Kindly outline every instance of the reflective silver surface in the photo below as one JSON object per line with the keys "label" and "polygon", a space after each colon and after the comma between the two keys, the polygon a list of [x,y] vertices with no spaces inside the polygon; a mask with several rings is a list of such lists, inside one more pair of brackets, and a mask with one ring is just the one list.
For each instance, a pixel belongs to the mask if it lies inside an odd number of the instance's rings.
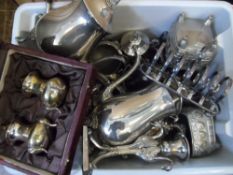
{"label": "reflective silver surface", "polygon": [[41,99],[43,103],[47,108],[47,109],[51,109],[59,107],[62,103],[64,99],[67,92],[67,88],[64,81],[61,79],[57,77],[52,78],[47,80],[42,79],[36,72],[30,72],[25,78],[22,85],[22,90],[27,93],[35,94],[41,96]]}
{"label": "reflective silver surface", "polygon": [[190,148],[189,143],[187,139],[184,135],[180,134],[179,135],[175,140],[169,141],[164,141],[161,146],[161,154],[166,157],[175,157],[179,159],[184,161],[190,158]]}
{"label": "reflective silver surface", "polygon": [[91,139],[92,143],[94,144],[102,150],[106,150],[101,152],[100,153],[91,163],[91,166],[94,167],[102,160],[111,157],[117,156],[134,155],[143,160],[147,162],[153,163],[155,162],[162,161],[166,161],[166,163],[162,168],[166,170],[171,170],[173,164],[172,160],[166,157],[158,156],[160,152],[160,144],[157,140],[153,140],[151,137],[145,136],[141,136],[133,143],[125,146],[111,147],[104,147],[100,146],[98,142],[92,138]]}
{"label": "reflective silver surface", "polygon": [[121,43],[121,47],[124,52],[129,56],[135,56],[135,61],[132,67],[122,76],[117,80],[108,86],[103,93],[102,97],[102,101],[105,101],[109,99],[113,96],[112,94],[114,90],[118,86],[122,83],[127,79],[134,73],[141,63],[142,55],[146,53],[146,52],[149,48],[149,38],[145,33],[138,31],[133,31],[131,32],[127,32],[122,36]]}
{"label": "reflective silver surface", "polygon": [[[166,72],[162,72],[163,70],[168,68],[166,64],[169,59],[165,62],[164,68],[163,66],[159,73],[157,73],[154,71],[149,74],[148,75],[147,69],[148,71],[148,66],[146,65],[142,65],[140,70],[143,75],[148,79],[167,89],[171,92],[191,103],[201,109],[214,115],[218,114],[219,112],[219,107],[216,102],[211,97],[207,96],[206,96],[199,91],[197,91],[193,86],[182,84],[184,83],[180,81],[179,77],[172,77],[171,73]],[[174,73],[177,74],[177,73],[178,72]],[[226,90],[228,89],[227,87]]]}
{"label": "reflective silver surface", "polygon": [[62,103],[65,97],[67,92],[67,88],[63,80],[59,78],[55,77],[56,78],[49,79],[46,83],[46,85],[42,95],[42,100],[44,105],[49,109],[55,108],[59,107]]}
{"label": "reflective silver surface", "polygon": [[154,85],[142,91],[129,95],[113,98],[108,101],[101,106],[98,113],[97,113],[100,121],[99,126],[100,134],[102,139],[110,144],[115,145],[121,145],[130,143],[149,129],[152,121],[159,120],[169,116],[178,114],[181,109],[182,103],[181,99],[176,96],[172,96],[166,89],[162,87],[158,87]]}
{"label": "reflective silver surface", "polygon": [[149,48],[150,44],[150,40],[148,36],[144,33],[140,31],[132,31],[124,34],[121,40],[121,47],[123,51],[126,55],[131,56],[143,55]]}
{"label": "reflective silver surface", "polygon": [[46,81],[41,79],[41,77],[36,72],[32,72],[28,74],[24,79],[22,85],[22,89],[24,92],[38,95],[42,94],[44,90]]}
{"label": "reflective silver surface", "polygon": [[215,32],[213,28],[214,18],[213,16],[209,16],[206,20],[200,19],[189,18],[184,14],[186,13],[182,13],[179,17],[177,21],[173,24],[169,33],[169,44],[171,48],[170,48],[174,55],[178,57],[182,57],[188,61],[195,61],[199,63],[199,67],[207,64],[213,60],[216,55],[217,51],[217,45],[216,36]]}
{"label": "reflective silver surface", "polygon": [[43,119],[33,125],[25,125],[21,123],[17,122],[14,122],[7,126],[6,125],[6,130],[5,137],[8,143],[13,144],[18,141],[26,142],[28,146],[28,152],[32,154],[37,154],[43,152],[47,153],[47,148],[50,140],[49,133],[49,127],[53,127],[56,125],[52,125],[45,119]]}
{"label": "reflective silver surface", "polygon": [[64,56],[79,57],[83,56],[89,48],[93,43],[93,41],[99,37],[101,33],[98,29],[98,26],[93,19],[89,16],[88,11],[86,7],[83,2],[73,1],[72,3],[64,7],[57,9],[51,11],[40,19],[37,23],[35,29],[35,37],[37,44],[38,48],[47,52]]}
{"label": "reflective silver surface", "polygon": [[85,0],[81,1],[74,1],[70,4],[64,7],[52,10],[48,13],[41,17],[41,18],[37,23],[34,31],[37,44],[38,48],[50,53],[57,54],[64,56],[76,57],[80,58],[83,56],[85,56],[91,47],[104,33],[108,31],[111,22],[112,14],[112,9],[114,5],[118,3],[112,2],[106,2],[106,0]]}
{"label": "reflective silver surface", "polygon": [[150,74],[153,68],[158,61],[161,56],[162,53],[165,48],[166,44],[166,43],[163,42],[160,46],[158,50],[154,56],[152,61],[150,65],[148,67],[146,71],[146,74]]}
{"label": "reflective silver surface", "polygon": [[128,145],[112,147],[101,146],[96,139],[92,137],[90,138],[93,144],[102,151],[97,157],[95,157],[91,164],[94,168],[101,160],[111,157],[117,156],[134,155],[143,160],[150,163],[153,163],[161,161],[166,162],[166,164],[162,166],[162,170],[163,169],[168,171],[171,170],[173,165],[173,160],[170,158],[177,158],[181,160],[186,160],[189,158],[190,154],[190,150],[188,142],[185,136],[178,134],[180,135],[173,140],[169,141],[162,141],[153,139],[153,137],[147,136],[146,135],[138,137],[136,141],[133,143]]}
{"label": "reflective silver surface", "polygon": [[191,135],[192,153],[192,157],[199,157],[207,155],[211,153],[215,150],[219,148],[220,146],[217,140],[215,132],[214,120],[213,116],[207,115],[206,113],[199,109],[195,108],[185,108],[182,112],[182,113],[188,120],[189,127]]}
{"label": "reflective silver surface", "polygon": [[100,72],[102,75],[109,76],[113,75],[119,72],[120,69],[124,68],[126,61],[121,50],[118,42],[105,41],[101,41],[96,47],[92,49],[88,55],[87,59],[88,63],[92,63],[97,70],[99,74]]}
{"label": "reflective silver surface", "polygon": [[[126,62],[125,70],[120,73],[121,77],[111,84],[107,83],[96,88],[91,119],[87,122],[91,132],[89,133],[90,147],[90,166],[85,165],[85,167],[94,168],[102,160],[110,157],[119,156],[127,158],[127,155],[132,155],[145,161],[145,162],[164,161],[168,164],[163,167],[166,170],[171,170],[173,163],[173,158],[183,161],[187,160],[191,157],[200,157],[211,153],[219,147],[214,128],[214,117],[220,112],[218,104],[219,99],[223,98],[232,85],[232,79],[224,75],[220,71],[222,67],[217,66],[214,59],[217,51],[217,45],[215,32],[212,25],[214,21],[213,17],[209,16],[206,20],[202,19],[187,18],[184,14],[181,14],[177,21],[173,24],[169,34],[165,32],[156,42],[141,31],[132,31],[107,37],[112,42],[120,42],[119,36],[123,36],[120,43],[120,47]],[[123,91],[119,91],[113,90],[117,87],[123,89]],[[87,162],[86,149],[85,147],[85,163]],[[144,89],[143,91],[134,92],[138,89]],[[182,105],[186,108],[181,112]],[[85,132],[85,141],[87,136]],[[186,101],[182,104],[182,100]]]}
{"label": "reflective silver surface", "polygon": [[130,74],[131,76],[139,66],[141,62],[141,56],[139,56],[141,55],[137,56],[136,60],[133,66],[130,70],[123,75],[114,82],[112,83],[108,86],[107,86],[102,95],[102,100],[103,102],[111,98],[112,98],[113,94],[113,92],[117,87],[118,86],[122,83],[128,78],[129,78]]}
{"label": "reflective silver surface", "polygon": [[19,140],[25,142],[28,140],[31,130],[31,127],[22,125],[22,124],[18,122],[14,122],[12,123],[7,126],[6,127],[6,132],[5,137],[8,143],[13,143],[13,144],[17,141]]}

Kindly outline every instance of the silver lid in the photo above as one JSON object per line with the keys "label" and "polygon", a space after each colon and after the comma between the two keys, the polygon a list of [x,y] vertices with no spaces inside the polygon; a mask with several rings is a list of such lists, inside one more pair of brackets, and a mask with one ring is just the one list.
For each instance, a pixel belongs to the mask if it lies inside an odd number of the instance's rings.
{"label": "silver lid", "polygon": [[124,34],[121,40],[121,46],[123,51],[126,55],[133,56],[138,55],[142,55],[149,49],[150,41],[149,37],[144,33],[140,31],[131,31]]}

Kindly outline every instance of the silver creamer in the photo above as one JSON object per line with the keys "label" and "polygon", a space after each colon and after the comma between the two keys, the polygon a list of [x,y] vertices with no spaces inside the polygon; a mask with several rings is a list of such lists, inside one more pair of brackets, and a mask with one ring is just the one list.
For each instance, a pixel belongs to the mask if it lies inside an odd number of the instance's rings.
{"label": "silver creamer", "polygon": [[66,6],[56,9],[54,9],[42,16],[36,24],[34,31],[35,38],[38,48],[42,50],[47,52],[64,56],[75,57],[80,58],[86,54],[94,43],[104,35],[105,33],[110,31],[111,21],[113,13],[113,8],[120,0],[83,0],[79,1],[75,0]]}

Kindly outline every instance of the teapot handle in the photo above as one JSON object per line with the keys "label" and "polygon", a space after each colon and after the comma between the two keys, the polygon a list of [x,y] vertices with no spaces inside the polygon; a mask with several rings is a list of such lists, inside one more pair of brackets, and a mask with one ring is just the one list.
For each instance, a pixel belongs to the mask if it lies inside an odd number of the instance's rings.
{"label": "teapot handle", "polygon": [[53,0],[45,0],[46,2],[46,14],[50,12],[52,8],[52,6]]}
{"label": "teapot handle", "polygon": [[46,125],[50,127],[57,127],[57,124],[54,124],[50,123],[47,119],[43,119],[38,122],[40,123]]}

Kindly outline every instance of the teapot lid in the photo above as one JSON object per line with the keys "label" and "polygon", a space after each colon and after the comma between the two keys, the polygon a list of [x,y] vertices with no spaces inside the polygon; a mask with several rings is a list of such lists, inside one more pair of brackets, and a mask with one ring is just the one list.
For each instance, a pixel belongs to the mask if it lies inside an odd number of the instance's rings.
{"label": "teapot lid", "polygon": [[109,32],[111,29],[111,25],[113,12],[113,8],[121,1],[119,0],[83,0],[83,1],[90,13],[90,14],[101,27],[107,32]]}

